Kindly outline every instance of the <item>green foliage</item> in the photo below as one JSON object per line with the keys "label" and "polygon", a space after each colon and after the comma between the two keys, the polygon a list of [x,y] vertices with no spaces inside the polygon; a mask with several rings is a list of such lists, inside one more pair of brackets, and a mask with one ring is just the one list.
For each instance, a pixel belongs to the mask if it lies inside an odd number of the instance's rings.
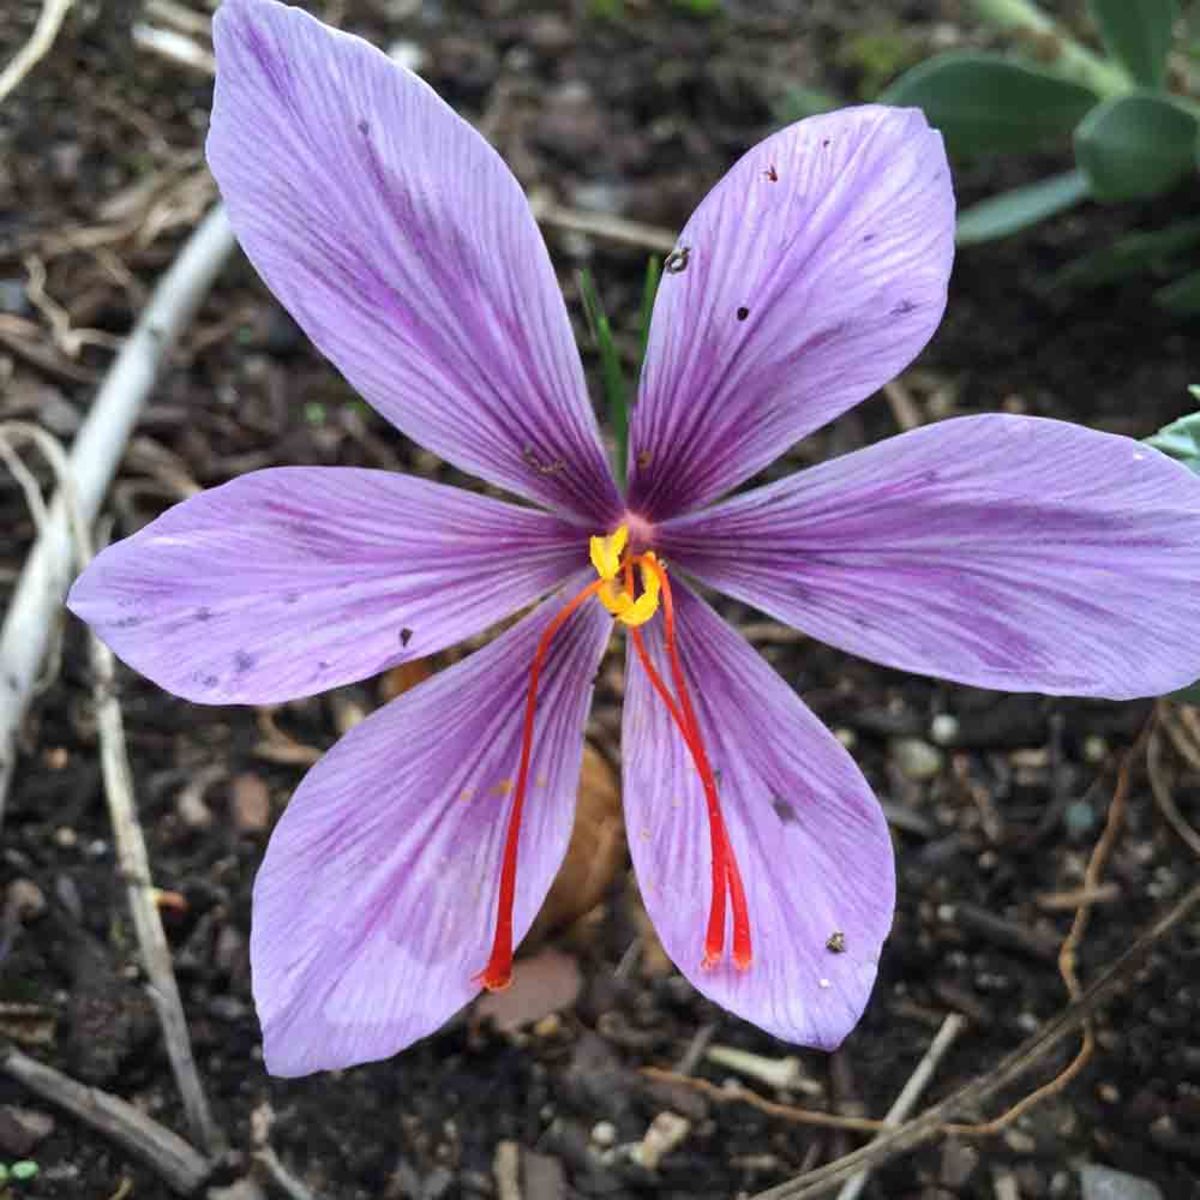
{"label": "green foliage", "polygon": [[1194,316],[1200,314],[1200,271],[1194,271],[1159,289],[1155,294],[1155,301],[1161,307],[1179,316]]}
{"label": "green foliage", "polygon": [[[1147,444],[1182,463],[1195,473],[1200,474],[1200,411],[1187,415],[1169,424],[1144,440]],[[1192,685],[1169,694],[1168,698],[1183,703],[1200,704],[1200,680]],[[1200,401],[1200,386],[1192,386],[1189,390],[1194,400]]]}
{"label": "green foliage", "polygon": [[1126,70],[1134,82],[1151,89],[1162,89],[1165,79],[1167,55],[1170,49],[1173,25],[1177,15],[1177,0],[1089,0],[1089,7],[1108,54]]}
{"label": "green foliage", "polygon": [[773,104],[773,116],[780,125],[787,125],[810,116],[834,110],[843,104],[838,97],[819,90],[801,87],[793,87],[787,89]]}
{"label": "green foliage", "polygon": [[1200,219],[1176,223],[1162,230],[1134,233],[1118,239],[1110,245],[1076,260],[1060,270],[1051,281],[1053,287],[1096,287],[1120,282],[1142,273],[1162,274],[1170,271],[1177,256],[1200,245]]}
{"label": "green foliage", "polygon": [[1088,196],[1087,182],[1081,172],[1074,170],[990,198],[963,211],[959,216],[956,233],[959,245],[968,245],[992,240],[1012,234],[1076,205]]}
{"label": "green foliage", "polygon": [[654,303],[661,275],[662,260],[657,256],[651,256],[648,261],[639,320],[639,374],[645,358]]}
{"label": "green foliage", "polygon": [[[907,71],[880,95],[884,103],[920,106],[955,154],[1025,153],[1046,147],[1073,144],[1076,170],[994,197],[963,211],[957,237],[963,246],[1008,236],[1084,201],[1119,202],[1159,196],[1196,171],[1200,131],[1200,103],[1190,95],[1171,93],[1168,62],[1180,7],[1178,0],[1087,0],[1107,58],[1080,43],[1033,0],[973,0],[976,14],[1015,40],[1014,56],[960,50],[938,55]],[[1136,273],[1144,262],[1160,272],[1178,274],[1189,266],[1175,259],[1195,243],[1172,228],[1113,248],[1061,271],[1056,283],[1108,281]],[[1189,276],[1160,290],[1157,300],[1180,314],[1200,311],[1196,282]],[[1194,44],[1185,37],[1182,50],[1200,59],[1200,38]]]}
{"label": "green foliage", "polygon": [[882,86],[900,72],[913,65],[920,58],[920,50],[914,39],[902,28],[888,24],[883,27],[853,35],[841,44],[836,53],[837,65],[856,71],[860,77],[858,88],[861,97],[869,97],[877,94]]}
{"label": "green foliage", "polygon": [[610,424],[615,442],[616,474],[618,482],[623,488],[626,478],[627,468],[628,410],[626,382],[610,324],[601,302],[590,271],[585,269],[579,272],[579,288],[586,318],[600,358],[602,384]]}
{"label": "green foliage", "polygon": [[1040,69],[995,54],[971,52],[953,52],[930,59],[903,75],[880,96],[881,103],[921,107],[932,125],[941,131],[951,151],[960,154],[1034,150],[1067,136],[1098,101],[1094,92]]}
{"label": "green foliage", "polygon": [[1087,177],[1092,197],[1106,201],[1130,200],[1158,195],[1176,185],[1194,168],[1198,128],[1197,119],[1168,96],[1139,92],[1107,100],[1089,113],[1075,132],[1075,151],[1078,164]]}
{"label": "green foliage", "polygon": [[37,1162],[30,1160],[20,1160],[11,1164],[8,1168],[8,1173],[11,1179],[17,1182],[29,1182],[38,1176],[40,1168]]}

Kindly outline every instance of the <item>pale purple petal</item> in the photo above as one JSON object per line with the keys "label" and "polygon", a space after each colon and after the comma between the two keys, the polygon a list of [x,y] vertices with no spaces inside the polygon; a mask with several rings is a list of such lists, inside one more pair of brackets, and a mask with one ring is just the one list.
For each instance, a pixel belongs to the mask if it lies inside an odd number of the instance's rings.
{"label": "pale purple petal", "polygon": [[617,493],[603,453],[566,310],[541,236],[520,187],[494,150],[420,79],[362,40],[327,28],[300,10],[264,0],[226,0],[214,20],[218,71],[207,154],[242,247],[273,292],[358,391],[403,432],[462,468],[527,497],[604,522],[619,510]]}
{"label": "pale purple petal", "polygon": [[[538,637],[562,600],[549,601],[488,647],[389,704],[352,730],[306,776],[274,831],[254,888],[251,954],[254,995],[263,1029],[266,1066],[275,1075],[293,1076],[387,1057],[437,1028],[479,991],[473,978],[487,964],[494,925],[501,858],[518,759],[528,675]],[[598,604],[586,603],[553,641],[539,694],[528,796],[520,839],[513,929],[517,941],[528,931],[561,861],[571,833],[591,685],[611,629],[611,619]]]}
{"label": "pale purple petal", "polygon": [[[893,854],[884,816],[853,759],[759,655],[703,602],[677,584],[675,590],[681,656],[712,766],[719,776],[722,810],[747,893],[754,954],[749,970],[739,971],[728,958],[712,970],[700,967],[710,900],[711,855],[702,789],[690,755],[631,646],[629,650],[623,740],[625,811],[631,852],[645,905],[668,954],[699,991],[734,1013],[785,1040],[828,1049],[836,1047],[856,1023],[868,999],[894,908]],[[644,627],[653,662],[669,678],[662,646],[662,621]]]}
{"label": "pale purple petal", "polygon": [[103,551],[73,586],[67,603],[125,662],[176,695],[200,702],[264,704],[295,698],[372,675],[405,660],[424,657],[481,631],[548,592],[587,561],[585,534],[547,514],[395,473],[355,468],[285,467],[251,473],[178,504],[141,531]]}
{"label": "pale purple petal", "polygon": [[1200,677],[1200,643],[1190,633],[1200,626],[1200,480],[1179,464],[1130,439],[1047,419],[993,415],[955,419],[909,432],[663,527],[660,548],[697,577],[824,641],[889,666],[989,688],[1122,699],[1168,692]]}
{"label": "pale purple petal", "polygon": [[768,138],[745,155],[703,201],[678,239],[687,256],[684,270],[664,273],[656,301],[640,395],[631,423],[631,509],[659,520],[711,500],[755,473],[802,437],[864,399],[907,365],[925,344],[941,320],[953,253],[954,201],[942,140],[919,111],[865,106],[805,119]]}

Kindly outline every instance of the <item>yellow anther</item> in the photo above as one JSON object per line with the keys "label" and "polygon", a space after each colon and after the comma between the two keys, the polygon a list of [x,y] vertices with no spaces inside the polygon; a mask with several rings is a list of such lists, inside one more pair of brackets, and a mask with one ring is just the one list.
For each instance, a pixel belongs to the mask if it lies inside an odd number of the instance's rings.
{"label": "yellow anther", "polygon": [[592,564],[600,578],[609,581],[615,579],[621,567],[621,558],[628,542],[629,532],[627,526],[622,525],[609,536],[594,536],[590,538],[590,557]]}
{"label": "yellow anther", "polygon": [[[624,588],[618,586],[614,578],[603,574],[601,566],[596,563],[598,555],[595,543],[607,540],[594,538],[592,555],[593,561],[606,584],[597,594],[604,607],[618,620],[629,627],[639,626],[650,620],[659,608],[661,585],[657,572],[645,561],[639,564],[642,587],[641,594],[635,598]],[[654,560],[653,552],[647,552],[644,559]]]}

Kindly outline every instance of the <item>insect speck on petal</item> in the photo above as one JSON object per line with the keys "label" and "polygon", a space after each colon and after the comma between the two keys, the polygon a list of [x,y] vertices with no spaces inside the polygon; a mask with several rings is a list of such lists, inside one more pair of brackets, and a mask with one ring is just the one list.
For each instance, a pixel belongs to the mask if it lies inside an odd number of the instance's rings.
{"label": "insect speck on petal", "polygon": [[833,953],[843,953],[846,949],[846,938],[844,932],[840,930],[835,930],[830,935],[826,942],[826,948]]}
{"label": "insect speck on petal", "polygon": [[779,176],[775,164],[771,163],[763,173],[766,179],[771,182],[778,182]]}
{"label": "insect speck on petal", "polygon": [[691,251],[690,246],[684,245],[672,251],[665,260],[663,264],[663,270],[670,274],[679,274],[686,270],[688,265]]}

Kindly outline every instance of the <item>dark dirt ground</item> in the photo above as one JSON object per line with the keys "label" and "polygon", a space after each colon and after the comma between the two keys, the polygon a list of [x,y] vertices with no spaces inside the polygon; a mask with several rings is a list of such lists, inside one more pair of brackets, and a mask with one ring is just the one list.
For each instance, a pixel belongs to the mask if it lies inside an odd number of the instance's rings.
{"label": "dark dirt ground", "polygon": [[[834,1056],[792,1050],[707,1004],[661,962],[622,869],[598,912],[555,943],[580,961],[583,990],[559,1015],[509,1035],[464,1019],[390,1062],[286,1083],[264,1075],[248,982],[249,889],[273,820],[317,749],[381,699],[381,680],[275,711],[276,733],[254,710],[196,708],[122,671],[121,697],[156,882],[184,899],[164,912],[202,1078],[235,1153],[217,1176],[226,1183],[242,1174],[252,1110],[270,1104],[276,1154],[316,1194],[336,1198],[497,1196],[497,1144],[520,1145],[526,1200],[573,1196],[722,1198],[750,1194],[848,1151],[858,1136],[800,1126],[639,1075],[639,1067],[676,1065],[699,1036],[775,1058],[798,1052],[807,1084],[786,1092],[743,1077],[767,1099],[879,1116],[886,1110],[949,1011],[970,1022],[937,1073],[930,1099],[983,1072],[1066,1003],[1053,954],[1072,916],[1053,896],[1078,887],[1122,758],[1152,707],[1000,696],[907,677],[789,637],[735,608],[773,663],[848,744],[895,817],[900,903],[875,994],[861,1026]],[[384,44],[411,42],[427,78],[494,139],[527,186],[563,203],[675,227],[738,154],[770,129],[797,85],[859,96],[889,68],[963,36],[953,0],[730,3],[713,17],[630,0],[620,21],[596,17],[586,5],[330,0],[321,11]],[[133,0],[80,0],[51,56],[0,109],[0,418],[32,417],[69,439],[149,287],[213,195],[199,153],[211,95],[207,77],[135,49]],[[78,1078],[124,1097],[181,1133],[186,1126],[139,969],[99,780],[84,639],[70,624],[60,667],[30,716],[3,832],[0,887],[8,889],[0,947],[0,1035]],[[1044,275],[1076,254],[1197,199],[1184,193],[1154,208],[1086,209],[1015,241],[961,255],[945,325],[905,382],[924,418],[1002,408],[1063,417],[1143,437],[1187,408],[1189,328],[1150,305],[1151,282],[1091,295],[1046,295]],[[929,1146],[876,1172],[868,1197],[1077,1197],[1079,1164],[1103,1162],[1156,1182],[1169,1199],[1200,1195],[1200,929],[1193,921],[1157,947],[1129,990],[1099,1020],[1100,1053],[1072,1085],[998,1138]],[[447,473],[376,419],[311,348],[240,260],[225,271],[152,398],[108,504],[122,536],[191,490],[267,464],[339,462]],[[1195,859],[1163,822],[1142,769],[1080,960],[1084,980],[1095,977],[1196,874]],[[40,1143],[21,1148],[0,1106],[0,1160],[28,1154],[42,1169],[20,1196],[157,1198],[170,1194],[152,1172],[61,1113]],[[623,338],[633,332],[645,253],[550,230],[548,237],[576,316],[574,268],[589,262]],[[1163,776],[1182,812],[1200,819],[1200,776],[1185,758],[1195,718],[1175,708],[1159,732]],[[878,396],[795,451],[799,463],[896,432],[893,410]],[[16,485],[0,475],[0,587],[10,587],[34,532]],[[624,1152],[664,1110],[689,1119],[688,1135],[652,1172]],[[1061,163],[1044,161],[961,167],[959,193],[967,201]],[[604,674],[591,736],[614,756],[620,660],[615,652]],[[83,344],[59,337],[28,281],[33,255]],[[38,4],[14,0],[0,12],[3,58],[30,32]],[[0,1104],[50,1111],[15,1084],[0,1078]],[[734,1072],[701,1057],[693,1073],[719,1084]],[[1043,1079],[1066,1063],[1066,1051],[1040,1065]]]}

